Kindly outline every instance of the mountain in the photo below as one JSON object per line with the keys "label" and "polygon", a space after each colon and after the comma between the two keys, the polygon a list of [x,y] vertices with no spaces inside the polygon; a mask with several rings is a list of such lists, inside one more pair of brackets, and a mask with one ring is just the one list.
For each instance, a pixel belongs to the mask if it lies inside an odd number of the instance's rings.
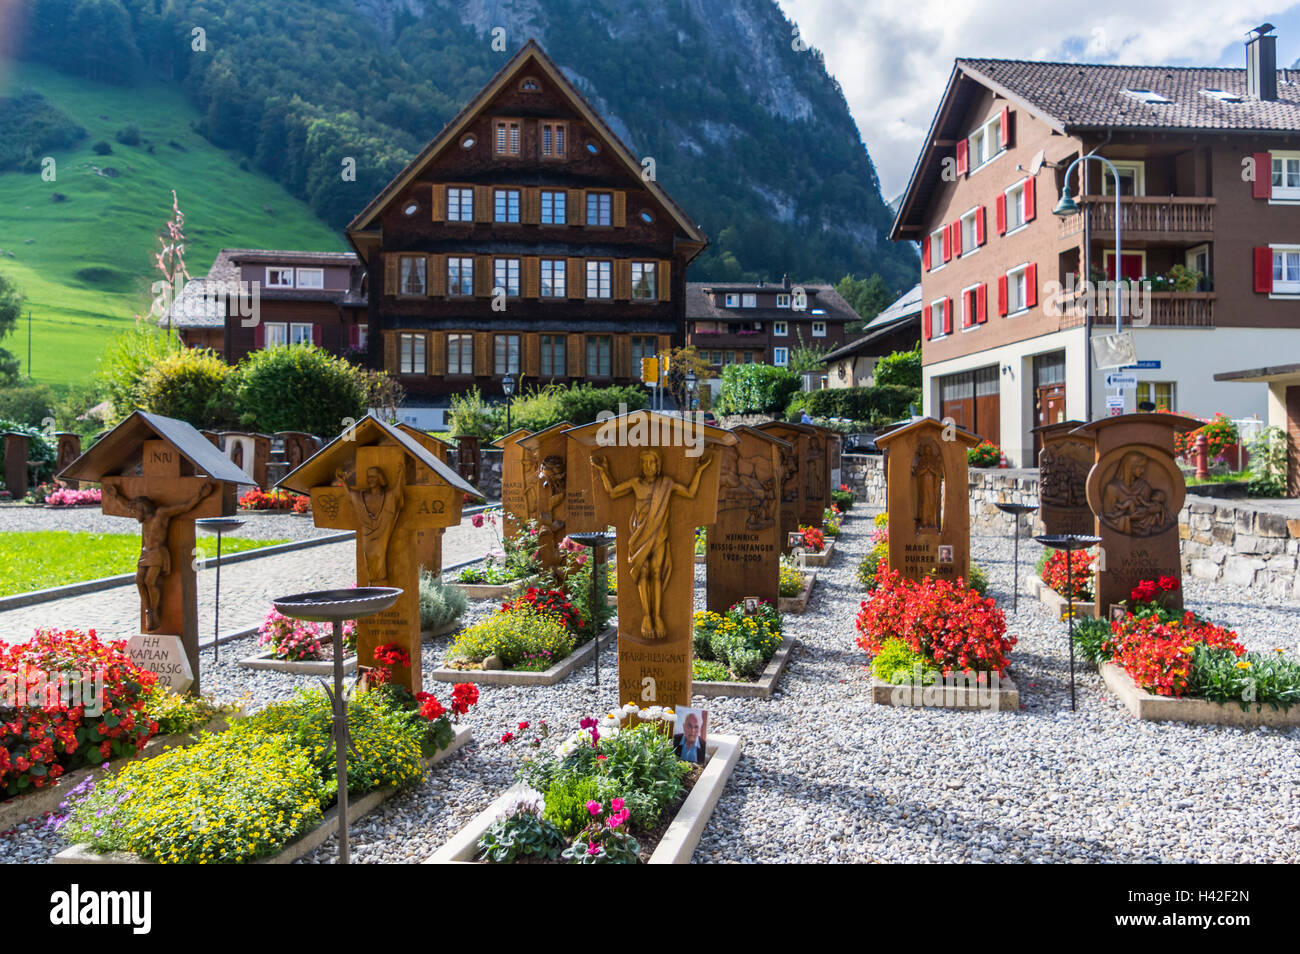
{"label": "mountain", "polygon": [[[912,285],[917,266],[914,250],[885,240],[890,218],[870,159],[839,87],[816,50],[804,48],[774,0],[318,0],[21,0],[27,19],[20,54],[96,80],[130,84],[152,75],[180,85],[203,117],[195,128],[218,147],[239,151],[335,227],[343,226],[468,100],[527,38],[534,36],[637,155],[653,158],[657,178],[711,237],[713,245],[692,265],[692,279],[838,279],[841,275],[881,273],[892,290]],[[346,181],[339,171],[346,158],[356,159],[356,181]]]}

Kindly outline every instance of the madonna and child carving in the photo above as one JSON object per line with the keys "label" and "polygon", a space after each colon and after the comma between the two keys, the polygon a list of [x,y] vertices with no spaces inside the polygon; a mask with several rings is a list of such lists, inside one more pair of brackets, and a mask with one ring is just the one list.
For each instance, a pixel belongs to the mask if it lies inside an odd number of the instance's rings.
{"label": "madonna and child carving", "polygon": [[[1176,518],[1168,506],[1169,493],[1154,486],[1146,479],[1152,459],[1138,451],[1129,451],[1123,455],[1110,478],[1106,481],[1102,501],[1101,519],[1112,529],[1130,536],[1145,537],[1160,533],[1169,528]],[[1157,467],[1151,477],[1159,481],[1163,475],[1157,476],[1161,469]]]}
{"label": "madonna and child carving", "polygon": [[346,472],[342,467],[336,471],[336,476],[347,493],[353,509],[366,563],[369,585],[384,585],[388,577],[387,556],[388,544],[404,502],[403,471],[399,468],[397,485],[391,487],[382,469],[376,466],[367,467],[365,488],[355,490],[348,485]]}
{"label": "madonna and child carving", "polygon": [[941,452],[934,440],[927,438],[919,444],[912,468],[914,507],[916,527],[917,531],[942,532],[944,482],[944,470]]}
{"label": "madonna and child carving", "polygon": [[672,570],[668,544],[671,499],[677,497],[694,500],[702,477],[713,456],[707,453],[697,466],[689,486],[684,486],[662,473],[662,460],[659,451],[648,449],[639,453],[640,474],[616,484],[611,475],[607,459],[602,456],[592,458],[592,464],[609,498],[615,500],[635,494],[635,503],[628,529],[627,556],[630,575],[635,585],[643,613],[640,636],[646,639],[664,639],[668,634],[662,615],[663,592]]}

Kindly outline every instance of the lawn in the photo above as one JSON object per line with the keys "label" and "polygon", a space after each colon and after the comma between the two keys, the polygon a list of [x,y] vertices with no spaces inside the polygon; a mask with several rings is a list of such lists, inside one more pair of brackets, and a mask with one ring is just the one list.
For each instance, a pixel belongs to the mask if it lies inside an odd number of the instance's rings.
{"label": "lawn", "polygon": [[[140,534],[104,534],[58,531],[14,532],[0,534],[0,597],[134,571],[140,554]],[[222,555],[287,542],[283,540],[254,540],[227,537],[222,540]],[[206,557],[215,556],[216,542],[214,538],[204,537],[197,541],[199,552]]]}
{"label": "lawn", "polygon": [[[241,157],[220,150],[190,128],[199,117],[178,87],[155,83],[117,87],[80,80],[41,66],[19,62],[0,86],[0,97],[30,87],[87,130],[88,136],[68,152],[55,152],[56,180],[48,183],[37,173],[0,173],[0,272],[18,285],[25,298],[20,324],[2,345],[21,358],[27,372],[27,311],[32,313],[32,377],[53,384],[80,384],[92,377],[100,351],[111,336],[129,327],[133,316],[150,310],[150,285],[161,276],[152,267],[157,235],[171,214],[171,189],[176,189],[186,218],[187,262],[192,277],[205,276],[217,252],[224,246],[342,251],[343,239],[269,177],[241,167]],[[142,140],[138,147],[118,143],[114,135],[132,121],[140,127]],[[111,143],[112,155],[97,156],[90,147],[101,140]],[[92,166],[117,172],[113,179],[96,174]]]}

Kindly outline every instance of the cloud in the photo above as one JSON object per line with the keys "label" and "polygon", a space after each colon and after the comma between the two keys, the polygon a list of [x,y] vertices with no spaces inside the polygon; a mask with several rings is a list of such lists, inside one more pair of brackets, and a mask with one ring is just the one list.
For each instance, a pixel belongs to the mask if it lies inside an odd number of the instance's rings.
{"label": "cloud", "polygon": [[1186,0],[1098,0],[1087,8],[1035,5],[1018,0],[970,0],[961,4],[939,0],[778,0],[785,14],[800,27],[801,36],[824,54],[828,69],[838,80],[879,174],[886,202],[903,191],[957,56],[1143,64],[1244,66],[1244,33],[1267,19],[1279,27],[1279,65],[1289,64],[1300,52],[1300,3],[1272,0],[1218,0],[1190,15]]}

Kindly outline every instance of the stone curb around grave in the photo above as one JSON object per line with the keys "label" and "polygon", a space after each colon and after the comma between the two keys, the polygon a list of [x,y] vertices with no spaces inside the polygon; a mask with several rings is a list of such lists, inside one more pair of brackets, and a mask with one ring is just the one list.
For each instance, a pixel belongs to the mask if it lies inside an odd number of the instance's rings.
{"label": "stone curb around grave", "polygon": [[707,698],[771,698],[775,690],[776,684],[787,667],[793,649],[797,642],[793,635],[786,635],[782,642],[758,679],[753,682],[727,681],[713,681],[709,682],[693,681],[692,688],[692,695]]}
{"label": "stone curb around grave", "polygon": [[[529,586],[534,585],[540,577],[534,576],[504,584],[478,584],[462,583],[454,580],[444,581],[444,585],[453,586],[459,589],[465,594],[466,598],[472,600],[501,599],[511,597]],[[452,569],[479,561],[474,560],[447,569]]]}
{"label": "stone curb around grave", "polygon": [[[290,864],[304,857],[336,834],[338,829],[336,805],[325,812],[320,824],[291,843],[275,855],[255,860],[251,864]],[[56,864],[126,864],[149,865],[158,864],[129,852],[95,853],[82,844],[76,844],[56,854],[51,861]],[[348,815],[350,823],[372,811],[402,790],[395,788],[385,788],[368,793],[354,801],[350,800]],[[468,726],[457,729],[453,740],[448,747],[421,762],[422,768],[429,768],[453,754],[472,739],[472,731]]]}
{"label": "stone curb around grave", "polygon": [[[129,762],[149,758],[170,747],[183,748],[197,743],[199,732],[220,732],[229,727],[230,719],[221,715],[191,733],[179,733],[155,737],[147,741],[143,749],[133,755],[122,757],[108,763],[107,770],[101,764],[84,767],[64,774],[55,786],[33,790],[0,803],[0,830],[6,830],[33,817],[41,816],[58,808],[69,792],[88,777],[102,778],[112,774]],[[233,718],[243,717],[242,705]]]}
{"label": "stone curb around grave", "polygon": [[778,612],[782,614],[801,614],[805,612],[814,586],[817,579],[816,572],[803,574],[805,582],[804,589],[796,597],[778,597]]}
{"label": "stone curb around grave", "polygon": [[823,568],[829,566],[830,560],[835,550],[835,538],[827,537],[823,551],[818,553],[805,551],[804,556],[804,560],[805,566],[819,568]]}
{"label": "stone curb around grave", "polygon": [[449,667],[439,667],[425,674],[426,678],[442,682],[461,683],[468,682],[480,685],[511,686],[549,686],[560,682],[576,670],[585,666],[593,657],[597,641],[603,648],[616,634],[616,627],[611,625],[595,640],[591,640],[546,670],[541,672],[498,670],[461,670]]}
{"label": "stone curb around grave", "polygon": [[[1056,619],[1062,619],[1069,605],[1067,599],[1048,586],[1036,575],[1031,575],[1027,578],[1026,585],[1029,592],[1051,611]],[[1074,605],[1075,614],[1079,616],[1096,617],[1096,608],[1093,602],[1075,600]]]}
{"label": "stone curb around grave", "polygon": [[1293,705],[1286,710],[1262,706],[1257,710],[1242,709],[1239,705],[1214,702],[1206,699],[1186,697],[1178,698],[1155,695],[1142,690],[1123,669],[1113,662],[1104,662],[1099,667],[1105,685],[1137,719],[1148,721],[1171,721],[1232,726],[1242,728],[1265,727],[1283,729],[1300,726],[1300,705]]}
{"label": "stone curb around grave", "polygon": [[927,686],[897,685],[880,680],[873,672],[871,685],[872,703],[903,708],[939,708],[968,711],[1015,712],[1021,708],[1017,686],[1009,676],[1000,676],[997,690],[982,688],[969,688],[964,685],[952,686]]}
{"label": "stone curb around grave", "polygon": [[[648,864],[688,864],[722,793],[739,759],[743,744],[740,737],[732,735],[710,736],[707,746],[710,751],[710,758],[702,774],[676,814],[649,860]],[[506,791],[440,848],[425,864],[473,864],[478,840],[515,798],[522,786],[516,785]]]}
{"label": "stone curb around grave", "polygon": [[[275,658],[270,650],[238,661],[236,665],[250,670],[269,671],[299,675],[328,676],[333,674],[333,660],[287,660]],[[343,659],[343,671],[345,675],[355,672],[357,665],[356,655]]]}

